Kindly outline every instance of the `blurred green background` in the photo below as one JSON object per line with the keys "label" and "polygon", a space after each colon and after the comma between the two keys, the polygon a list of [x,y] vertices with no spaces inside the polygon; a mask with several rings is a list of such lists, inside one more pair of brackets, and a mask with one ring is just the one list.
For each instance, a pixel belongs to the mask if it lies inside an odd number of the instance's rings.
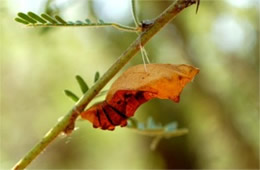
{"label": "blurred green background", "polygon": [[[187,127],[190,133],[185,136],[162,140],[155,151],[151,151],[149,146],[153,138],[140,135],[126,128],[117,128],[112,132],[93,129],[91,124],[86,121],[77,121],[78,129],[70,137],[60,136],[28,167],[32,169],[81,169],[138,169],[213,168],[217,169],[230,168],[234,169],[243,168],[259,168],[259,0],[201,0],[199,12],[195,15],[195,6],[186,9],[180,15],[153,38],[145,47],[152,63],[191,64],[201,69],[200,74],[184,90],[179,104],[166,100],[153,100],[141,106],[138,110],[135,117],[141,121],[145,121],[151,115],[156,121],[165,124],[176,120],[180,128]],[[129,0],[96,0],[92,1],[54,0],[43,0],[39,1],[27,0],[1,0],[1,7],[1,115],[1,150],[0,169],[11,168],[73,105],[73,102],[64,95],[63,90],[70,89],[80,94],[74,76],[78,74],[83,76],[89,85],[93,85],[94,74],[98,70],[102,75],[117,58],[138,35],[134,33],[121,32],[112,28],[91,29],[85,28],[27,28],[13,20],[17,13],[32,11],[36,13],[47,12],[51,14],[60,14],[64,19],[73,21],[88,18],[95,22],[97,18],[133,26]],[[161,13],[173,1],[147,0],[138,0],[138,15],[141,20],[151,19]],[[124,69],[132,65],[141,64],[142,60],[139,52]]]}

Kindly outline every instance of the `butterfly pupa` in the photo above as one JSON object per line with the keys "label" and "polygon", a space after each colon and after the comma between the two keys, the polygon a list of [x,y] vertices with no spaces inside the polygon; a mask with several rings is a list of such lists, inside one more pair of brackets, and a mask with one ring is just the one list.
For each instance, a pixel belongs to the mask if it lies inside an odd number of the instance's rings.
{"label": "butterfly pupa", "polygon": [[105,101],[96,104],[81,113],[81,118],[88,120],[93,123],[93,127],[98,128],[110,130],[114,130],[117,125],[122,127],[127,125],[127,119],[134,116],[135,112],[139,106],[148,101],[154,98],[165,99],[169,99],[175,102],[179,102],[181,93],[185,85],[194,79],[195,76],[199,73],[199,69],[192,66],[183,64],[179,65],[167,64],[146,64],[146,71],[143,65],[141,64],[129,68],[114,82],[109,90],[107,95]]}

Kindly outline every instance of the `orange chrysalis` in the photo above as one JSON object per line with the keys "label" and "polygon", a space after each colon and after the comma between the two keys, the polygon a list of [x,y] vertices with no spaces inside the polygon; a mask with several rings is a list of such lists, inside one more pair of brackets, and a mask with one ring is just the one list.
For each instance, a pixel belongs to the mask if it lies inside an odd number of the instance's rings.
{"label": "orange chrysalis", "polygon": [[81,118],[88,120],[93,123],[93,127],[103,129],[114,130],[115,126],[120,126],[122,127],[127,125],[127,119],[133,116],[137,108],[142,104],[153,98],[165,99],[169,99],[175,102],[179,102],[181,92],[185,85],[192,80],[199,71],[200,70],[189,65],[181,64],[182,65],[162,64],[146,64],[146,71],[143,65],[138,65],[131,67],[122,74],[112,85],[106,97],[106,100],[100,103],[94,105],[85,111],[81,113]]}

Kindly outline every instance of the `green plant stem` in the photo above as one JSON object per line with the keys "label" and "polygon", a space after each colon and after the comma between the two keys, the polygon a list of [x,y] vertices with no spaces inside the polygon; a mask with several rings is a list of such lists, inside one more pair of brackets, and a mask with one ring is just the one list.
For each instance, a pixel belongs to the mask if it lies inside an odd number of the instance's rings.
{"label": "green plant stem", "polygon": [[109,27],[113,27],[119,30],[127,32],[140,32],[141,30],[137,28],[127,26],[115,23],[108,23],[98,24],[100,23],[96,24],[53,24],[50,23],[46,24],[26,24],[26,26],[31,27],[83,27],[96,28]]}
{"label": "green plant stem", "polygon": [[15,169],[23,169],[27,167],[49,144],[62,132],[66,130],[71,124],[73,124],[76,119],[88,104],[99,92],[113,77],[140,49],[140,41],[143,47],[149,40],[178,14],[181,11],[185,8],[197,2],[194,0],[177,0],[172,4],[159,16],[153,21],[151,25],[144,30],[144,31],[126,50],[99,80],[83,95],[75,105],[65,116],[61,118],[53,128],[49,130],[45,136],[12,168]]}
{"label": "green plant stem", "polygon": [[135,128],[128,128],[132,130],[133,130],[139,134],[152,137],[161,136],[166,138],[177,137],[175,136],[180,136],[184,135],[188,133],[188,129],[184,128],[180,129],[176,129],[175,131],[171,131],[169,132],[165,131],[165,129],[161,128],[163,129],[154,129],[156,130],[151,129],[139,130]]}
{"label": "green plant stem", "polygon": [[166,131],[164,128],[160,129],[148,129],[140,130],[135,128],[127,127],[130,129],[134,131],[139,134],[151,137],[154,137],[151,144],[150,145],[151,150],[155,150],[157,146],[161,139],[166,138],[170,138],[180,136],[182,136],[188,133],[189,132],[188,129],[184,128],[180,129],[177,129],[173,131]]}
{"label": "green plant stem", "polygon": [[135,24],[136,27],[139,27],[140,25],[140,23],[137,16],[136,9],[136,0],[132,0],[131,2],[132,8],[132,13]]}

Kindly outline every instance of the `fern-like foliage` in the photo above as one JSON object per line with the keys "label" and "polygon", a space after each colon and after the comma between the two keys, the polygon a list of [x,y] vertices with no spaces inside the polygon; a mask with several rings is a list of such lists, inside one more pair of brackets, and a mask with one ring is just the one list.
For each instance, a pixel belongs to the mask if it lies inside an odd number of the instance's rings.
{"label": "fern-like foliage", "polygon": [[19,12],[14,20],[25,25],[33,27],[78,27],[82,26],[87,27],[113,27],[120,30],[130,32],[139,32],[141,29],[118,24],[116,23],[107,23],[102,20],[99,20],[99,21],[95,23],[91,22],[91,20],[87,19],[84,21],[78,20],[74,22],[70,21],[65,21],[61,16],[57,15],[53,17],[49,15],[44,13],[40,15],[38,15],[32,12],[28,12],[27,14],[20,12]]}
{"label": "fern-like foliage", "polygon": [[[75,78],[81,90],[82,94],[86,93],[89,89],[88,85],[87,84],[83,78],[79,75],[76,75]],[[64,90],[65,95],[67,96],[75,102],[76,102],[80,99],[79,98],[75,93],[71,91],[66,89],[67,90]],[[100,75],[98,71],[95,73],[94,82],[94,83],[99,79],[99,75]],[[101,94],[95,97],[100,97],[98,96],[103,95],[107,92],[106,91],[103,91],[99,93]]]}
{"label": "fern-like foliage", "polygon": [[144,135],[152,137],[154,137],[153,141],[152,141],[150,146],[151,150],[155,150],[159,143],[161,139],[166,138],[166,139],[170,138],[184,135],[188,133],[188,129],[184,128],[180,129],[178,129],[178,123],[174,121],[175,122],[171,122],[163,126],[162,125],[161,123],[156,123],[152,117],[149,117],[146,123],[138,122],[136,119],[132,118],[128,119],[128,125],[127,127],[134,130],[138,133]]}

